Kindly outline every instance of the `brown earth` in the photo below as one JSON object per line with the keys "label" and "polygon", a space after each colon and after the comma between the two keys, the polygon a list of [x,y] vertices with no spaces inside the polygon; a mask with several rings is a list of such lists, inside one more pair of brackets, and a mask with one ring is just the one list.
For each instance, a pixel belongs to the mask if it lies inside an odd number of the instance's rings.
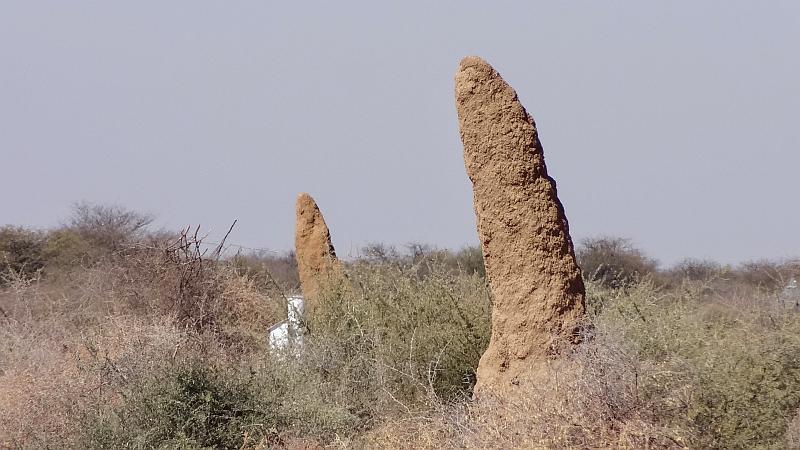
{"label": "brown earth", "polygon": [[513,386],[530,382],[551,358],[578,341],[577,333],[585,308],[585,289],[576,260],[563,207],[557,197],[555,181],[548,176],[535,122],[519,101],[516,93],[487,62],[477,57],[466,57],[461,62],[456,78],[455,96],[467,172],[473,184],[474,204],[487,275],[493,299],[491,341],[480,361],[476,393],[487,388],[501,392]]}
{"label": "brown earth", "polygon": [[308,193],[300,193],[297,198],[296,206],[295,249],[301,287],[305,300],[305,307],[307,311],[313,308],[313,298],[318,294],[321,284],[330,277],[333,272],[338,272],[340,265],[335,253],[328,228],[321,212],[313,198]]}

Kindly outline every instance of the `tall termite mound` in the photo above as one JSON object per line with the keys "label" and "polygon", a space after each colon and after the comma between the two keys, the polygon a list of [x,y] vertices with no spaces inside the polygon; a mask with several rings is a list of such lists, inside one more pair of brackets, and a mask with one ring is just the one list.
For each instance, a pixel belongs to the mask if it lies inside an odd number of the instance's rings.
{"label": "tall termite mound", "polygon": [[301,289],[306,300],[305,310],[313,309],[314,301],[324,283],[330,280],[334,273],[338,273],[340,268],[331,239],[329,231],[321,212],[313,198],[308,193],[302,193],[297,196],[296,207],[295,248]]}
{"label": "tall termite mound", "polygon": [[577,333],[585,308],[585,290],[568,230],[568,224],[562,205],[557,197],[555,181],[548,176],[535,122],[519,101],[516,93],[487,62],[476,56],[462,59],[456,78],[456,102],[467,173],[473,185],[474,206],[493,304],[491,340],[478,366],[476,392],[488,389],[499,391],[524,383],[543,368],[547,360],[578,341]]}

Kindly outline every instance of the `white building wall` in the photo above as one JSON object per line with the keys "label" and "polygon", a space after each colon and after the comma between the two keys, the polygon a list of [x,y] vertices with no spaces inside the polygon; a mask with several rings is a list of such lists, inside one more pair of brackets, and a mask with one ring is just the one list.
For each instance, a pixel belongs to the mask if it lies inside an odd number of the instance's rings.
{"label": "white building wall", "polygon": [[292,346],[299,348],[302,344],[303,338],[302,320],[304,309],[304,298],[300,295],[287,297],[287,319],[271,327],[269,331],[269,345],[271,350],[282,350]]}

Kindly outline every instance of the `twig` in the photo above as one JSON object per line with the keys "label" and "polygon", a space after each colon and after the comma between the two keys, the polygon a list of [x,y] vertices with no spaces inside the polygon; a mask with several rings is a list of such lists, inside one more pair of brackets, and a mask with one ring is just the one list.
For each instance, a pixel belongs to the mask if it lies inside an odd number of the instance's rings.
{"label": "twig", "polygon": [[400,401],[387,389],[385,387],[381,387],[382,390],[395,402],[400,405],[410,414],[412,413],[411,409],[406,405]]}
{"label": "twig", "polygon": [[235,219],[230,227],[228,231],[223,238],[212,254],[212,258],[218,259],[220,256],[225,242],[228,237],[232,231],[238,220],[239,219]]}

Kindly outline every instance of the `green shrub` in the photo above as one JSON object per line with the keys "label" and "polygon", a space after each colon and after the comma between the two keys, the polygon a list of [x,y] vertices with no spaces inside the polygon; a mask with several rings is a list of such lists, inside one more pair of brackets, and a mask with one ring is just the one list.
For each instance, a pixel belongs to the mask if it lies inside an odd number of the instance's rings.
{"label": "green shrub", "polygon": [[594,319],[599,329],[634,352],[643,368],[639,381],[639,395],[651,407],[654,420],[672,426],[692,429],[696,438],[695,446],[701,448],[769,448],[782,445],[788,421],[800,404],[800,318],[794,311],[777,309],[770,304],[754,301],[750,304],[703,301],[697,289],[665,290],[647,282],[604,294],[609,296],[602,312]]}
{"label": "green shrub", "polygon": [[469,394],[474,383],[477,364],[488,343],[490,322],[490,304],[484,280],[476,275],[452,275],[448,268],[440,264],[430,264],[425,270],[426,275],[420,278],[418,268],[387,265],[361,264],[349,271],[349,282],[329,288],[319,300],[308,320],[311,342],[324,342],[331,357],[326,370],[353,383],[349,387],[356,396],[367,395],[364,405],[373,401],[372,411],[382,403],[407,408],[435,397],[450,400]]}
{"label": "green shrub", "polygon": [[48,266],[56,268],[69,268],[78,266],[92,259],[93,255],[93,251],[92,244],[79,234],[73,230],[67,229],[59,229],[49,232],[43,249],[48,261]]}
{"label": "green shrub", "polygon": [[124,402],[120,407],[92,417],[81,444],[87,448],[208,448],[235,449],[242,448],[246,439],[251,442],[269,441],[277,437],[277,430],[286,427],[286,420],[281,414],[280,405],[284,391],[278,383],[273,383],[263,374],[225,373],[231,368],[221,369],[206,363],[193,362],[186,364],[177,364],[154,376],[145,378],[127,387]]}
{"label": "green shrub", "polygon": [[9,277],[22,276],[27,278],[36,276],[44,267],[45,263],[44,244],[45,238],[43,233],[13,226],[0,227],[0,287],[6,282]]}

